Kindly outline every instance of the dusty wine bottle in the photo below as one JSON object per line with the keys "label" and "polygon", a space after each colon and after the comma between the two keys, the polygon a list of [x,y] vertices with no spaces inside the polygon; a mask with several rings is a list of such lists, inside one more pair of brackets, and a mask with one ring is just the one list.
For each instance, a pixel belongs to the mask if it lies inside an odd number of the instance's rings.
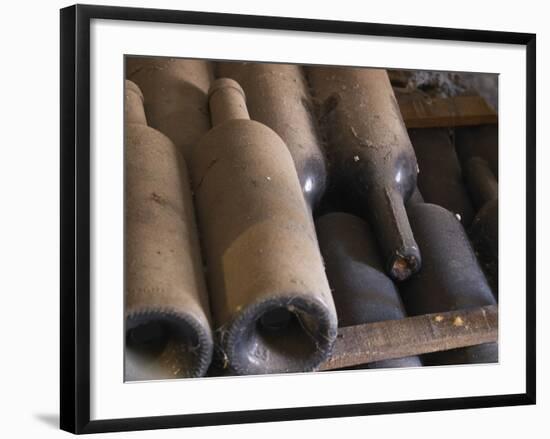
{"label": "dusty wine bottle", "polygon": [[[447,210],[434,204],[417,204],[409,207],[409,217],[411,226],[422,252],[423,258],[422,270],[400,286],[406,311],[410,315],[417,315],[443,312],[496,304],[486,279],[480,267],[463,227],[455,216]],[[498,362],[498,347],[496,342],[474,346],[429,354],[423,356],[424,365]],[[458,316],[453,323],[461,331],[462,320]]]}
{"label": "dusty wine bottle", "polygon": [[472,157],[467,163],[465,170],[465,174],[469,189],[476,204],[479,209],[469,229],[469,233],[470,237],[491,284],[493,290],[496,296],[498,296],[498,248],[499,232],[498,227],[499,223],[498,212],[498,183],[486,160],[479,157]]}
{"label": "dusty wine bottle", "polygon": [[304,195],[313,212],[325,189],[327,174],[325,158],[321,147],[316,120],[313,116],[311,100],[301,67],[296,65],[247,62],[217,62],[216,71],[218,76],[234,79],[240,84],[246,94],[247,106],[250,117],[274,130],[283,140],[289,149],[295,165]]}
{"label": "dusty wine bottle", "polygon": [[498,161],[499,157],[498,138],[498,125],[495,124],[485,125],[462,127],[455,128],[454,133],[454,143],[457,154],[464,167],[469,159],[476,156],[485,159],[488,163],[496,179],[498,180]]}
{"label": "dusty wine bottle", "polygon": [[213,78],[212,65],[208,61],[158,57],[128,57],[126,67],[126,77],[136,83],[142,91],[145,99],[145,109],[149,125],[167,135],[187,159],[189,150],[210,128],[207,97],[208,89]]}
{"label": "dusty wine bottle", "polygon": [[289,150],[279,136],[267,126],[249,119],[243,90],[235,80],[220,78],[210,87],[209,102],[213,128],[194,148],[191,172],[195,196],[199,227],[206,256],[209,290],[220,350],[227,367],[234,374],[258,374],[315,370],[330,353],[337,332],[337,318],[311,218]]}
{"label": "dusty wine bottle", "polygon": [[480,157],[475,156],[468,160],[465,167],[465,177],[469,190],[477,208],[480,209],[484,207],[487,203],[498,198],[498,183],[487,161]]}
{"label": "dusty wine bottle", "polygon": [[141,92],[134,83],[126,80],[125,99],[125,319],[126,323],[125,380],[142,380],[204,376],[212,358],[213,346],[209,308],[189,185],[184,162],[180,159],[173,143],[159,131],[147,126]]}
{"label": "dusty wine bottle", "polygon": [[[343,327],[389,320],[397,320],[406,316],[402,302],[395,284],[385,273],[378,251],[377,244],[367,223],[360,218],[346,213],[335,212],[321,216],[316,222],[319,243],[337,312],[339,327]],[[380,361],[368,364],[368,368],[413,367],[422,365],[418,356],[400,358]]]}
{"label": "dusty wine bottle", "polygon": [[421,255],[410,228],[404,204],[414,191],[418,169],[416,158],[391,87],[386,71],[378,69],[328,67],[308,67],[306,71],[314,97],[319,101],[321,130],[326,131],[330,176],[340,188],[342,193],[351,195],[360,204],[374,230],[383,253],[386,271],[396,280],[404,280],[420,269]]}
{"label": "dusty wine bottle", "polygon": [[459,161],[447,129],[436,128],[428,129],[412,129],[408,131],[420,169],[417,179],[419,188],[426,202],[439,205],[454,213],[466,227],[472,222],[474,210],[466,189]]}
{"label": "dusty wine bottle", "polygon": [[418,187],[419,186],[416,186],[412,194],[407,202],[407,206],[414,204],[418,204],[423,203],[425,202],[423,196],[420,191]]}

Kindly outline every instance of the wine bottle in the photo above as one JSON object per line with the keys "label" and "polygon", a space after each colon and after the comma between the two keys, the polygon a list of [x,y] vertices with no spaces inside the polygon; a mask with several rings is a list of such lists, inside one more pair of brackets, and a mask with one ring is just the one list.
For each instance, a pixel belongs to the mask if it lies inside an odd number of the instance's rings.
{"label": "wine bottle", "polygon": [[[343,327],[389,320],[396,320],[405,317],[405,311],[397,289],[392,280],[385,274],[374,237],[367,223],[360,218],[346,213],[335,212],[321,216],[316,222],[319,243],[337,312],[339,327]],[[380,361],[368,364],[368,368],[397,367],[411,367],[423,365],[417,355],[403,358]]]}
{"label": "wine bottle", "polygon": [[282,138],[289,150],[294,162],[305,198],[313,212],[325,189],[327,174],[325,158],[317,132],[316,120],[312,114],[312,105],[309,91],[300,66],[287,64],[277,64],[250,62],[219,62],[217,66],[217,76],[228,77],[237,81],[242,87],[246,95],[248,111],[251,119],[260,122],[274,130]]}
{"label": "wine bottle", "polygon": [[188,160],[189,149],[210,129],[207,94],[213,75],[211,63],[201,60],[197,60],[157,57],[127,57],[126,66],[126,77],[136,83],[142,91],[145,99],[145,109],[149,125],[167,135]]}
{"label": "wine bottle", "polygon": [[464,167],[469,159],[476,156],[482,158],[487,161],[496,179],[498,180],[498,163],[499,159],[498,136],[498,125],[495,124],[485,125],[462,127],[455,128],[454,133],[454,142],[457,154]]}
{"label": "wine bottle", "polygon": [[424,198],[419,189],[417,185],[412,194],[407,202],[407,207],[410,205],[424,203]]}
{"label": "wine bottle", "polygon": [[163,379],[201,376],[205,374],[212,358],[213,346],[208,299],[203,272],[189,184],[184,162],[180,159],[173,143],[163,134],[147,125],[141,92],[134,83],[126,80],[125,97],[125,318],[126,323],[125,380]]}
{"label": "wine bottle", "polygon": [[473,220],[474,210],[465,187],[460,164],[447,129],[436,128],[428,129],[412,129],[408,131],[419,166],[420,171],[417,178],[418,186],[426,202],[439,205],[456,214],[466,228]]}
{"label": "wine bottle", "polygon": [[249,118],[242,88],[233,80],[221,77],[212,84],[208,96],[213,127],[193,149],[191,173],[194,189],[199,226],[206,257],[209,289],[221,355],[230,372],[236,374],[258,374],[315,370],[330,353],[337,332],[337,318],[311,218],[289,150],[279,136],[270,128]]}
{"label": "wine bottle", "polygon": [[[439,206],[432,204],[417,204],[409,207],[409,218],[411,226],[422,252],[423,258],[422,270],[400,286],[406,311],[410,315],[417,315],[450,311],[496,304],[486,279],[480,267],[463,227],[453,213]],[[424,365],[498,362],[498,347],[495,342],[423,355]],[[454,323],[459,331],[462,322],[458,317]]]}
{"label": "wine bottle", "polygon": [[314,97],[319,101],[321,126],[328,140],[327,147],[330,175],[342,193],[353,197],[356,204],[360,204],[374,230],[383,253],[386,270],[394,280],[404,280],[420,269],[421,256],[408,222],[405,205],[415,188],[418,169],[415,156],[386,72],[380,69],[329,67],[308,67],[306,71]]}
{"label": "wine bottle", "polygon": [[479,209],[469,229],[469,234],[475,249],[489,279],[493,291],[498,298],[498,251],[499,247],[498,242],[499,236],[498,223],[498,183],[494,175],[491,170],[487,161],[479,157],[473,157],[467,163],[465,170],[466,181],[476,205]]}
{"label": "wine bottle", "polygon": [[498,183],[487,161],[480,157],[475,156],[468,160],[465,167],[465,177],[468,187],[468,188],[477,208],[479,209],[483,208],[486,204],[498,198]]}

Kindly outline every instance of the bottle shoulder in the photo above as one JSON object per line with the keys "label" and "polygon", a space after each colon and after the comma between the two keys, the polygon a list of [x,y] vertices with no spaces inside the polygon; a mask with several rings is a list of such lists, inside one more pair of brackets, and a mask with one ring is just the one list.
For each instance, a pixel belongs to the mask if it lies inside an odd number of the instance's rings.
{"label": "bottle shoulder", "polygon": [[133,123],[126,123],[124,127],[124,134],[127,141],[133,140],[133,143],[140,143],[140,144],[153,142],[157,144],[161,144],[173,147],[175,146],[169,137],[168,137],[160,131],[145,124]]}
{"label": "bottle shoulder", "polygon": [[234,145],[269,144],[270,147],[288,149],[282,139],[277,133],[267,126],[257,121],[246,119],[232,119],[212,128],[200,139],[195,148],[195,153],[206,148],[215,146],[226,147]]}

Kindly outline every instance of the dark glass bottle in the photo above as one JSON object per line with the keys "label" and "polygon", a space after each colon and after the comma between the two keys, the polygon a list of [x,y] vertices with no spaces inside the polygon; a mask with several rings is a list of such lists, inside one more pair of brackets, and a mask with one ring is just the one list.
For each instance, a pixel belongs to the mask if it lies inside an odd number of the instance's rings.
{"label": "dark glass bottle", "polygon": [[226,77],[236,80],[245,91],[250,118],[270,127],[283,139],[292,156],[305,198],[313,211],[325,190],[327,174],[325,159],[318,134],[316,121],[312,113],[312,103],[301,67],[296,65],[247,62],[219,62],[216,66],[216,74],[220,77]]}
{"label": "dark glass bottle", "polygon": [[[339,327],[343,327],[375,322],[400,319],[406,316],[402,302],[397,289],[392,280],[385,274],[374,237],[367,223],[358,217],[345,213],[329,213],[317,219],[316,224],[319,243],[337,311]],[[368,368],[399,367],[413,367],[422,365],[418,356],[380,361],[368,364]]]}
{"label": "dark glass bottle", "polygon": [[421,263],[420,252],[410,228],[404,205],[415,189],[418,169],[415,156],[394,95],[386,71],[377,69],[329,67],[308,67],[306,71],[314,96],[319,102],[321,127],[327,138],[327,148],[330,176],[343,194],[350,196],[361,206],[374,230],[383,254],[386,271],[396,280],[403,280],[419,270]]}
{"label": "dark glass bottle", "polygon": [[462,127],[455,128],[454,133],[454,142],[457,154],[463,166],[465,166],[468,160],[473,157],[480,157],[487,161],[496,179],[498,180],[498,161],[499,157],[498,136],[498,125],[494,124],[485,125]]}
{"label": "dark glass bottle", "polygon": [[169,137],[187,160],[190,150],[210,128],[207,93],[213,77],[211,62],[200,60],[158,57],[135,57],[127,57],[126,66],[126,77],[136,83],[141,89],[144,95],[145,103],[145,109],[149,125]]}
{"label": "dark glass bottle", "polygon": [[210,296],[222,357],[231,374],[256,374],[307,371],[316,369],[328,356],[337,333],[337,318],[311,218],[289,150],[279,136],[267,126],[249,119],[243,90],[234,80],[224,78],[216,80],[211,87],[209,100],[213,129],[194,147],[191,171],[201,235],[206,258]]}
{"label": "dark glass bottle", "polygon": [[408,131],[419,166],[420,171],[417,178],[418,186],[426,202],[439,205],[456,214],[467,228],[473,219],[474,210],[466,189],[460,164],[447,129],[441,128],[430,128],[428,129],[412,129]]}
{"label": "dark glass bottle", "polygon": [[419,186],[416,186],[412,194],[407,202],[407,206],[414,204],[416,204],[425,203],[424,198],[418,187]]}
{"label": "dark glass bottle", "polygon": [[[417,315],[450,311],[483,306],[492,305],[496,303],[486,279],[480,267],[463,227],[453,213],[439,206],[431,204],[417,204],[409,207],[409,217],[412,228],[423,255],[423,263],[422,270],[399,286],[408,315]],[[424,365],[498,362],[498,347],[495,342],[480,345],[423,355]]]}
{"label": "dark glass bottle", "polygon": [[126,80],[125,99],[125,312],[126,323],[125,380],[164,379],[203,376],[210,364],[213,350],[213,339],[210,324],[210,314],[189,183],[184,163],[173,144],[165,135],[147,125],[141,92],[134,83]]}
{"label": "dark glass bottle", "polygon": [[478,210],[481,209],[489,202],[498,198],[498,183],[493,172],[492,171],[488,162],[483,158],[475,156],[469,159],[466,163],[464,171],[466,182],[472,198]]}
{"label": "dark glass bottle", "polygon": [[467,163],[465,169],[465,174],[469,189],[476,204],[479,209],[469,229],[469,234],[476,251],[488,277],[495,295],[498,296],[498,251],[499,247],[498,242],[499,238],[498,195],[498,183],[487,161],[479,157],[473,157]]}

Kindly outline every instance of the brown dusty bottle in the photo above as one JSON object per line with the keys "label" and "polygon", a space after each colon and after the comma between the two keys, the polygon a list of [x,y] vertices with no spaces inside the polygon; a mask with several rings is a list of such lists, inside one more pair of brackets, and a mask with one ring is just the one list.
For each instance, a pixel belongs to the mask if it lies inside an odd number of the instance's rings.
{"label": "brown dusty bottle", "polygon": [[126,327],[125,380],[141,380],[195,377],[204,375],[211,361],[213,348],[209,308],[191,196],[185,164],[180,158],[174,145],[165,135],[147,125],[141,92],[133,82],[126,81],[125,98],[125,313]]}
{"label": "brown dusty bottle", "polygon": [[210,128],[207,93],[213,77],[213,73],[211,63],[202,60],[198,60],[158,57],[128,57],[126,67],[126,77],[136,83],[142,91],[144,96],[146,114],[149,125],[167,135],[182,153],[187,160],[191,148]]}
{"label": "brown dusty bottle", "polygon": [[481,157],[487,161],[496,179],[498,180],[498,162],[499,158],[498,137],[498,124],[492,124],[488,125],[484,125],[454,128],[454,142],[458,157],[464,167],[468,160],[473,157]]}
{"label": "brown dusty bottle", "polygon": [[[367,223],[360,218],[346,213],[335,212],[324,215],[316,221],[319,244],[321,249],[338,316],[339,327],[343,327],[389,320],[397,320],[405,317],[405,311],[398,291],[392,280],[385,274],[376,241]],[[368,364],[367,368],[412,367],[423,366],[418,356],[412,356],[403,358],[380,361]]]}
{"label": "brown dusty bottle", "polygon": [[499,247],[498,242],[499,238],[498,203],[498,183],[487,161],[479,157],[474,157],[467,161],[465,169],[465,175],[468,186],[479,210],[476,215],[469,229],[469,233],[470,237],[491,284],[493,290],[498,298],[498,263],[499,259],[498,254]]}
{"label": "brown dusty bottle", "polygon": [[[480,267],[463,227],[453,213],[439,206],[432,204],[417,204],[409,207],[409,219],[414,233],[423,255],[423,263],[422,270],[400,286],[406,311],[410,315],[418,315],[443,312],[492,305],[496,303],[486,279]],[[438,352],[422,356],[425,365],[498,362],[498,347],[496,343],[488,343],[475,346]],[[462,322],[457,318],[454,323],[459,331]]]}
{"label": "brown dusty bottle", "polygon": [[257,374],[308,371],[316,369],[329,355],[337,332],[337,318],[309,210],[303,195],[291,155],[281,138],[267,126],[249,119],[243,89],[234,80],[223,78],[214,82],[208,95],[213,128],[193,150],[192,177],[200,230],[206,258],[210,296],[221,355],[231,374]]}
{"label": "brown dusty bottle", "polygon": [[392,89],[386,71],[379,69],[328,67],[308,67],[306,71],[315,98],[319,101],[321,129],[326,133],[330,177],[342,193],[355,199],[355,204],[360,205],[373,228],[383,254],[385,269],[393,279],[404,280],[420,269],[421,255],[410,228],[405,208],[405,204],[415,189],[418,168],[415,156]]}
{"label": "brown dusty bottle", "polygon": [[470,225],[474,214],[474,210],[465,187],[460,164],[447,129],[436,128],[428,129],[412,129],[408,131],[419,166],[420,171],[417,178],[418,186],[426,202],[439,205],[454,213],[466,227]]}
{"label": "brown dusty bottle", "polygon": [[219,77],[226,77],[236,80],[245,91],[250,118],[264,124],[274,130],[283,140],[289,149],[295,165],[304,195],[313,212],[325,190],[327,174],[325,158],[321,147],[316,120],[313,116],[311,100],[301,67],[296,65],[247,62],[219,62],[216,67],[216,72]]}

